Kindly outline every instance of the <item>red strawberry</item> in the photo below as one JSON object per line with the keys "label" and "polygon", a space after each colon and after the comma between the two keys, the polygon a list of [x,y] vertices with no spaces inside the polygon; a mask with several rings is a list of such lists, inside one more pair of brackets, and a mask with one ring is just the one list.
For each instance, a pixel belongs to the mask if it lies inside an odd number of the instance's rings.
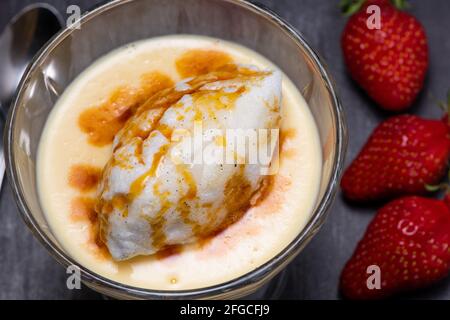
{"label": "red strawberry", "polygon": [[[420,22],[410,15],[397,9],[387,0],[346,0],[352,4],[351,8],[362,6],[349,20],[342,35],[341,43],[346,64],[352,77],[368,94],[375,101],[384,109],[396,111],[403,110],[410,106],[422,88],[428,65],[428,46],[425,32]],[[374,14],[366,12],[368,5],[378,5],[380,9],[380,29],[369,29],[367,24],[368,18]]]}
{"label": "red strawberry", "polygon": [[[357,246],[353,255],[344,268],[341,277],[341,290],[344,296],[351,299],[375,299],[384,298],[398,292],[427,286],[446,276],[450,269],[450,211],[448,206],[444,201],[413,196],[392,201],[379,210],[377,214],[368,227],[364,236]],[[368,278],[377,273],[368,267],[379,267],[379,289],[373,287],[376,282],[373,278],[369,280],[372,290],[368,286]]]}
{"label": "red strawberry", "polygon": [[406,194],[423,194],[427,185],[437,184],[445,174],[450,153],[450,133],[446,118],[442,121],[423,119],[414,115],[399,115],[387,119],[376,128],[356,158],[346,170],[341,181],[341,187],[346,197],[356,201],[367,201],[380,200]]}

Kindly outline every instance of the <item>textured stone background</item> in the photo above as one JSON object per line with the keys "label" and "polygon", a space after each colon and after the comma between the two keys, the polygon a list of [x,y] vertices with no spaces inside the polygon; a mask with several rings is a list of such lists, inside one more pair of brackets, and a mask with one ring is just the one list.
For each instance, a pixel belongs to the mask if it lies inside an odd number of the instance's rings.
{"label": "textured stone background", "polygon": [[[86,288],[70,291],[65,286],[66,277],[65,270],[52,259],[27,229],[20,219],[8,184],[4,184],[0,197],[0,299],[101,299],[100,295]],[[345,22],[337,7],[339,1],[321,0],[263,0],[259,1],[272,9],[303,33],[310,43],[325,59],[336,82],[348,118],[349,128],[349,146],[347,162],[354,157],[374,126],[387,115],[375,108],[362,92],[358,90],[346,74],[342,59],[339,41]],[[339,273],[376,210],[374,207],[355,207],[345,203],[339,193],[328,220],[319,233],[289,267],[287,271],[287,283],[280,297],[291,299],[339,299],[337,288]],[[416,114],[439,118],[440,112],[428,96],[443,97],[450,86],[450,0],[431,0],[427,1],[411,0],[412,5],[411,12],[419,18],[425,26],[429,39],[431,64],[425,88],[412,110]],[[450,278],[431,288],[408,295],[400,298],[450,299]],[[37,1],[27,0],[0,0],[0,31],[8,20],[25,5]],[[86,11],[101,0],[46,0],[64,13],[69,4],[76,4]]]}

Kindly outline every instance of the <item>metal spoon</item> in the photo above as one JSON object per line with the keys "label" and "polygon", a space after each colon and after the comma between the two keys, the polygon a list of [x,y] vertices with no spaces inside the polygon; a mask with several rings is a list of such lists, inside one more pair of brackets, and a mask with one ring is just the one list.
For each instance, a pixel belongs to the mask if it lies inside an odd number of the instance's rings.
{"label": "metal spoon", "polygon": [[[62,23],[62,19],[57,10],[49,4],[41,3],[37,3],[26,7],[13,17],[0,35],[0,115],[5,119],[11,101],[24,71],[32,58],[49,39],[61,29]],[[5,171],[5,166],[2,141],[0,139],[0,190],[2,184]]]}

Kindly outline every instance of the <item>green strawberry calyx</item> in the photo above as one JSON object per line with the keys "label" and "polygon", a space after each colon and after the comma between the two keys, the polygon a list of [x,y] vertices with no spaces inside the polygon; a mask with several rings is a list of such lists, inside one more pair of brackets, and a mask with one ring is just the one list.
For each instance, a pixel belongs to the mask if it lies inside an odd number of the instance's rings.
{"label": "green strawberry calyx", "polygon": [[[374,4],[382,2],[383,1],[377,0],[341,0],[339,6],[341,9],[342,13],[346,16],[350,16],[359,11],[366,2],[373,2]],[[409,8],[409,3],[405,0],[386,0],[386,2],[390,2],[393,6],[400,10],[403,10]]]}
{"label": "green strawberry calyx", "polygon": [[[438,106],[440,107],[443,112],[447,115],[450,114],[450,88],[447,93],[447,99],[444,103],[444,101],[437,101]],[[449,118],[449,126],[450,124],[450,116]]]}
{"label": "green strawberry calyx", "polygon": [[[447,195],[450,195],[450,169],[447,176],[449,182],[444,182],[434,185],[425,184],[425,189],[430,192],[435,192],[440,190],[444,190]],[[446,102],[442,101],[437,101],[438,106],[441,108],[444,113],[443,121],[447,122],[447,124],[450,128],[450,88],[447,93],[447,98]]]}

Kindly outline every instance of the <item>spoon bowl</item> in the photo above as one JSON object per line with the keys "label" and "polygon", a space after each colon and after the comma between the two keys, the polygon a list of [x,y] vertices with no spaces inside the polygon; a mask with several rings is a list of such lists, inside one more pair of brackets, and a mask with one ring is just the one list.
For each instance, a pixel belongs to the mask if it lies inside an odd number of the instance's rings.
{"label": "spoon bowl", "polygon": [[44,3],[37,3],[24,8],[12,18],[0,35],[0,100],[1,112],[5,115],[9,105],[21,78],[28,64],[36,53],[42,48],[47,41],[61,29],[62,23],[62,19],[56,9],[49,5]]}
{"label": "spoon bowl", "polygon": [[[24,72],[29,63],[37,52],[61,29],[62,23],[62,19],[57,10],[53,7],[44,3],[37,3],[25,7],[17,14],[10,21],[0,35],[0,115],[5,119],[13,96],[15,93]],[[5,169],[5,164],[3,152],[3,144],[0,139],[0,190],[2,185]]]}

